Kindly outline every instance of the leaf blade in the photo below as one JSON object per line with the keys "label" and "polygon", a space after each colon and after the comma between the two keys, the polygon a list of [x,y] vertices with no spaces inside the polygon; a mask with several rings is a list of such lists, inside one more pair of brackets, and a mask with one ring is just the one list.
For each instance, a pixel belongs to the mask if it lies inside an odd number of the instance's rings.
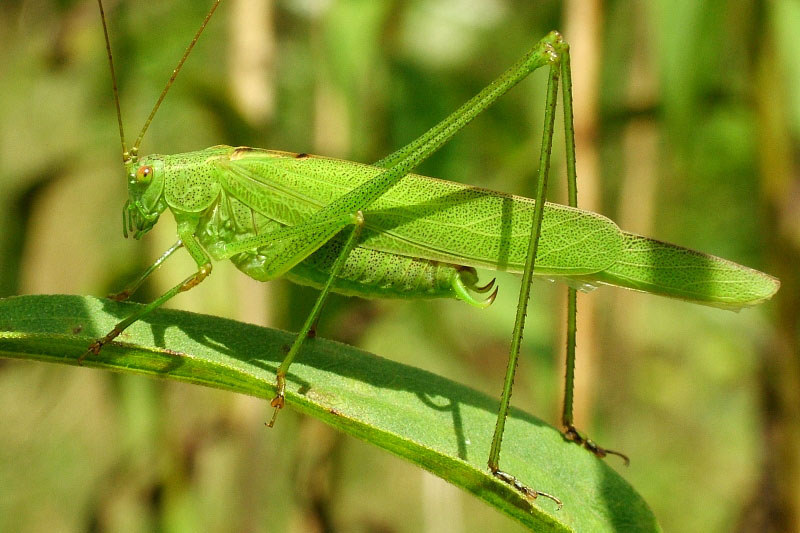
{"label": "leaf blade", "polygon": [[[617,531],[621,530],[658,531],[658,527],[647,505],[612,469],[580,448],[564,442],[557,430],[516,409],[508,419],[501,466],[531,486],[555,494],[564,501],[564,509],[556,511],[553,503],[541,498],[531,506],[519,494],[487,473],[485,463],[497,408],[496,401],[470,389],[424,371],[375,356],[332,341],[317,339],[310,341],[288,375],[286,403],[349,434],[372,443],[409,460],[473,494],[536,531]],[[282,347],[293,339],[289,333],[182,311],[158,310],[126,331],[121,342],[108,345],[96,359],[86,361],[86,365],[195,383],[269,399],[273,393],[274,371],[282,355]],[[77,296],[27,296],[0,300],[0,356],[73,364],[93,339],[105,332],[137,305]]]}

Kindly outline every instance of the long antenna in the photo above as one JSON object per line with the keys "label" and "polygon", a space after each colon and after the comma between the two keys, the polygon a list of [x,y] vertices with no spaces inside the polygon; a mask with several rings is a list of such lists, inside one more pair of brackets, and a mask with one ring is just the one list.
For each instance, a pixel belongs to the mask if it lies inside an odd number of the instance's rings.
{"label": "long antenna", "polygon": [[111,73],[113,92],[115,104],[123,156],[123,161],[127,161],[129,157],[125,139],[121,114],[118,90],[117,82],[108,32],[107,26],[102,0],[98,0],[98,4],[100,12],[103,28],[105,40],[107,55]]}
{"label": "long antenna", "polygon": [[135,157],[137,155],[140,144],[146,131],[150,125],[157,111],[181,69],[188,56],[197,42],[199,38],[221,1],[222,0],[215,0],[212,6],[174,70],[145,123],[131,150],[131,155]]}

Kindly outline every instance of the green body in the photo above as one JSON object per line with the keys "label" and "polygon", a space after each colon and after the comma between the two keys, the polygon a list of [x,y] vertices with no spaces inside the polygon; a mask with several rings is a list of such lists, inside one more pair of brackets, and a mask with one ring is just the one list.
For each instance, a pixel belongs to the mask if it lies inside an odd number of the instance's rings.
{"label": "green body", "polygon": [[[528,246],[534,200],[409,173],[364,211],[365,227],[331,290],[367,298],[379,297],[418,298],[454,297],[478,304],[462,287],[473,290],[477,281],[474,267],[522,273]],[[223,245],[300,223],[322,208],[384,171],[379,167],[323,157],[257,149],[219,146],[200,151],[175,155],[150,155],[139,162],[157,168],[156,177],[147,190],[150,205],[170,208],[178,223],[197,223],[196,238],[216,261],[226,257],[216,252]],[[736,308],[756,304],[772,296],[779,286],[776,278],[723,259],[628,233],[602,215],[552,203],[546,203],[534,273],[585,286],[608,284],[719,306]],[[285,274],[293,281],[318,287],[325,283],[344,240],[337,236]],[[275,277],[268,267],[269,255],[255,249],[232,256],[233,263],[246,274],[263,282]]]}

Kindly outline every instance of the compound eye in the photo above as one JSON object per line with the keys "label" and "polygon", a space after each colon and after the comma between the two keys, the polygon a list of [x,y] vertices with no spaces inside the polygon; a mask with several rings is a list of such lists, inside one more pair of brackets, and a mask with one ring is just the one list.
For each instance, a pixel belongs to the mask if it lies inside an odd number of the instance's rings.
{"label": "compound eye", "polygon": [[141,183],[146,183],[150,181],[153,175],[153,168],[148,165],[143,165],[137,170],[136,175],[136,180]]}

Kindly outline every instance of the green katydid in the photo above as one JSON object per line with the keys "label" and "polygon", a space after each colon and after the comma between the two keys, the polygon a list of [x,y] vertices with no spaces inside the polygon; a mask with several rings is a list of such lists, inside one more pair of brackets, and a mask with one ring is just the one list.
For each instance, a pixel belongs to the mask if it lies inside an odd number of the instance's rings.
{"label": "green katydid", "polygon": [[[162,101],[221,0],[215,0],[158,99],[133,146],[129,150],[124,137],[115,72],[102,1],[98,0],[106,43],[129,193],[123,212],[123,232],[139,239],[155,225],[161,213],[169,208],[176,220],[179,240],[127,288],[113,297],[124,300],[175,251],[184,246],[196,263],[198,271],[127,318],[104,337],[94,342],[84,356],[97,353],[123,330],[177,294],[197,285],[212,272],[212,261],[230,259],[243,273],[264,282],[284,275],[296,282],[320,288],[319,297],[276,374],[276,395],[271,404],[275,409],[270,426],[284,403],[287,370],[308,337],[312,335],[326,297],[331,291],[370,298],[456,298],[481,308],[490,305],[498,292],[493,280],[480,286],[475,267],[521,273],[522,280],[506,375],[488,466],[494,475],[531,498],[544,495],[560,503],[556,497],[534,489],[499,469],[500,448],[520,346],[532,278],[536,274],[568,282],[567,372],[562,420],[564,436],[601,457],[610,452],[584,437],[573,425],[572,402],[577,286],[605,284],[726,308],[751,306],[767,300],[780,288],[778,279],[721,258],[625,232],[605,216],[577,209],[576,177],[569,46],[556,31],[545,36],[518,61],[463,106],[411,143],[371,165],[316,156],[243,147],[218,146],[185,154],[139,156],[139,146]],[[544,127],[535,200],[412,174],[413,170],[479,114],[531,72],[545,66],[549,71]],[[559,85],[561,88],[566,145],[569,207],[545,202]]]}

